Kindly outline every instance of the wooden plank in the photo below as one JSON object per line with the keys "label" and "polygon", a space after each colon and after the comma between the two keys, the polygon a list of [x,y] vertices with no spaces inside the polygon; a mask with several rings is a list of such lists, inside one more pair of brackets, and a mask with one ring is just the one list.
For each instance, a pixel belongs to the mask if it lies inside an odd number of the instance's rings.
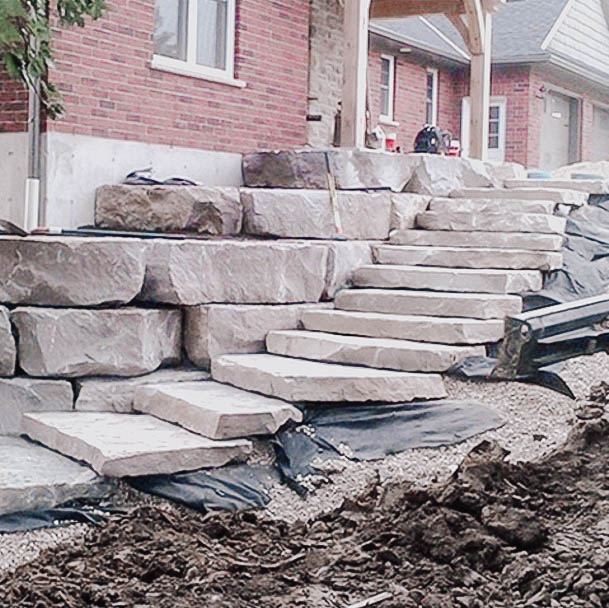
{"label": "wooden plank", "polygon": [[345,0],[344,9],[344,47],[341,134],[341,146],[362,148],[365,144],[365,128],[368,50],[368,35],[370,0]]}
{"label": "wooden plank", "polygon": [[460,34],[466,46],[471,54],[471,43],[468,26],[463,19],[461,15],[448,15],[448,17],[451,22]]}
{"label": "wooden plank", "polygon": [[460,14],[464,12],[463,0],[372,0],[370,17],[374,19],[387,19],[405,17],[416,15],[433,14]]}
{"label": "wooden plank", "polygon": [[470,51],[473,54],[483,54],[484,48],[485,14],[483,10],[481,0],[464,0],[464,6],[467,17],[467,24],[469,33]]}

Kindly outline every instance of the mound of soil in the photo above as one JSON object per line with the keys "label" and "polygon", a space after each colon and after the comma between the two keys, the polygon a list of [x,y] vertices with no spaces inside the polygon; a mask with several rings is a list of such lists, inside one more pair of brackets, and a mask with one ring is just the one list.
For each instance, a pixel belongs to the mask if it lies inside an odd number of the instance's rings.
{"label": "mound of soil", "polygon": [[580,423],[567,447],[542,463],[517,466],[505,463],[505,452],[495,444],[483,442],[470,454],[448,484],[424,493],[414,493],[403,487],[374,485],[358,500],[345,502],[338,511],[309,523],[290,525],[270,520],[263,512],[202,515],[174,506],[143,506],[89,533],[83,544],[46,552],[37,560],[0,581],[0,605],[13,607],[208,608],[348,607],[380,594],[388,594],[367,605],[391,608],[583,607],[609,605],[609,425],[603,418]]}

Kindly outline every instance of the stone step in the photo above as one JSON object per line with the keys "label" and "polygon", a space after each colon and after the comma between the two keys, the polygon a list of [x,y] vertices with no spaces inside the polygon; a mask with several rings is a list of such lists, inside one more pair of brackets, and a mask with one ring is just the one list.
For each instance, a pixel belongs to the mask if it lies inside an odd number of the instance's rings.
{"label": "stone step", "polygon": [[126,477],[156,474],[168,474],[222,466],[236,460],[242,460],[251,452],[251,443],[244,440],[214,441],[192,433],[151,416],[105,413],[72,412],[60,413],[25,414],[23,418],[24,432],[32,439],[62,454],[86,463],[101,475],[112,477]]}
{"label": "stone step", "polygon": [[519,296],[507,295],[479,294],[399,290],[371,289],[350,289],[339,292],[335,301],[335,307],[340,310],[408,315],[419,315],[439,317],[459,317],[479,319],[503,319],[509,315],[519,314],[522,310],[522,300]]}
{"label": "stone step", "polygon": [[21,438],[0,436],[0,515],[28,511],[36,511],[55,507],[71,500],[82,498],[95,498],[103,496],[108,489],[105,483],[89,468],[46,448]]}
{"label": "stone step", "polygon": [[479,248],[438,247],[383,245],[374,247],[375,257],[379,264],[418,266],[435,266],[449,268],[495,269],[507,269],[516,270],[533,269],[543,271],[549,271],[561,268],[563,261],[562,253],[537,251],[517,250],[506,251],[505,249]]}
{"label": "stone step", "polygon": [[441,376],[434,374],[413,374],[394,371],[316,362],[267,354],[227,355],[214,360],[212,364],[212,375],[217,381],[231,384],[237,387],[293,402],[339,403],[344,402],[377,402],[398,403],[426,399],[444,398],[446,393]]}
{"label": "stone step", "polygon": [[557,204],[564,204],[574,206],[581,206],[587,203],[588,194],[574,190],[569,190],[545,187],[541,188],[528,188],[466,188],[453,191],[450,196],[452,198],[461,198],[472,199],[476,198],[489,199],[487,198],[500,199],[539,200],[551,201]]}
{"label": "stone step", "polygon": [[429,207],[429,211],[442,212],[453,211],[471,213],[475,212],[478,213],[513,213],[536,214],[547,214],[552,215],[556,207],[556,202],[542,200],[496,199],[491,198],[485,199],[478,199],[434,198]]}
{"label": "stone step", "polygon": [[564,234],[566,226],[566,219],[562,217],[539,214],[482,213],[464,213],[447,211],[442,213],[429,211],[417,216],[417,227],[429,230],[439,230],[473,232],[514,232],[553,234]]}
{"label": "stone step", "polygon": [[226,439],[262,435],[273,435],[288,421],[302,422],[302,412],[288,403],[215,382],[197,382],[195,383],[167,384],[141,387],[136,391],[134,405],[135,410],[181,426],[186,429],[212,439]]}
{"label": "stone step", "polygon": [[542,275],[539,271],[521,270],[511,270],[444,268],[421,266],[372,265],[359,268],[354,274],[353,282],[356,287],[371,287],[391,289],[405,289],[477,293],[514,294],[541,290],[543,285]]}
{"label": "stone step", "polygon": [[504,334],[504,324],[502,320],[487,320],[391,314],[349,312],[337,310],[310,311],[303,316],[303,327],[308,330],[341,334],[363,336],[448,344],[469,344],[473,345],[491,343],[501,340]]}
{"label": "stone step", "polygon": [[445,372],[458,363],[469,357],[487,355],[484,346],[459,346],[427,343],[394,339],[365,337],[299,330],[270,332],[267,338],[267,350],[273,354],[296,358],[301,358],[318,361],[356,365],[381,369],[390,369],[407,372],[420,372],[424,373]]}
{"label": "stone step", "polygon": [[564,242],[564,236],[549,234],[539,234],[515,232],[480,232],[462,231],[405,230],[392,233],[390,243],[400,245],[409,245],[425,247],[491,248],[497,249],[558,252],[562,250]]}
{"label": "stone step", "polygon": [[566,179],[507,179],[504,183],[505,187],[512,190],[517,189],[535,189],[544,191],[548,189],[567,190],[581,192],[587,194],[609,194],[609,180],[595,179],[580,180]]}

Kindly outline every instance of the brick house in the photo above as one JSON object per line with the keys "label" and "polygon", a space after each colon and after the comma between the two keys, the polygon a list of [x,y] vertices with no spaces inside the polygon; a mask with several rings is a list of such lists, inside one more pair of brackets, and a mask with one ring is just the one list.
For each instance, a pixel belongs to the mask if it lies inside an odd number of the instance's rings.
{"label": "brick house", "polygon": [[[81,29],[54,31],[56,63],[50,75],[63,94],[67,111],[61,121],[42,121],[38,166],[28,138],[28,94],[0,73],[0,216],[24,224],[27,177],[39,177],[42,224],[74,227],[92,222],[94,189],[101,184],[119,182],[129,170],[153,166],[159,176],[183,175],[211,185],[238,185],[241,181],[241,153],[254,150],[330,144],[341,85],[342,21],[340,0],[108,0],[109,9],[104,18]],[[509,3],[495,18],[491,157],[517,161],[532,167],[553,167],[570,160],[609,157],[608,143],[597,133],[609,130],[609,30],[604,12],[606,0],[522,0]],[[467,112],[469,58],[457,30],[442,16],[372,23],[369,84],[371,115],[405,152],[411,149],[415,134],[426,121],[436,122],[464,140],[461,125]]]}

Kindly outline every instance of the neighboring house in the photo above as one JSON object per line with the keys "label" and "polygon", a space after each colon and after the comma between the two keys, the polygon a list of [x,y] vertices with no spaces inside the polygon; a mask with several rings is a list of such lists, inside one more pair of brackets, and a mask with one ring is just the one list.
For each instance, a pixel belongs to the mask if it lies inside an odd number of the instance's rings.
{"label": "neighboring house", "polygon": [[[83,29],[55,30],[53,43],[57,60],[50,76],[63,94],[67,112],[60,121],[43,120],[39,163],[28,152],[28,95],[0,71],[0,216],[23,224],[27,177],[39,174],[43,224],[69,227],[93,222],[94,189],[101,184],[119,182],[127,172],[152,165],[159,176],[183,175],[214,186],[241,184],[241,154],[252,150],[330,145],[342,82],[342,17],[340,0],[108,0],[108,14]],[[530,167],[551,168],[573,160],[609,157],[609,31],[604,10],[606,0],[522,0],[508,3],[495,18],[493,90],[489,144],[491,158],[518,161]],[[371,115],[405,152],[411,150],[415,135],[426,122],[435,122],[466,142],[468,79],[468,56],[457,30],[442,16],[373,23],[369,68]]]}

